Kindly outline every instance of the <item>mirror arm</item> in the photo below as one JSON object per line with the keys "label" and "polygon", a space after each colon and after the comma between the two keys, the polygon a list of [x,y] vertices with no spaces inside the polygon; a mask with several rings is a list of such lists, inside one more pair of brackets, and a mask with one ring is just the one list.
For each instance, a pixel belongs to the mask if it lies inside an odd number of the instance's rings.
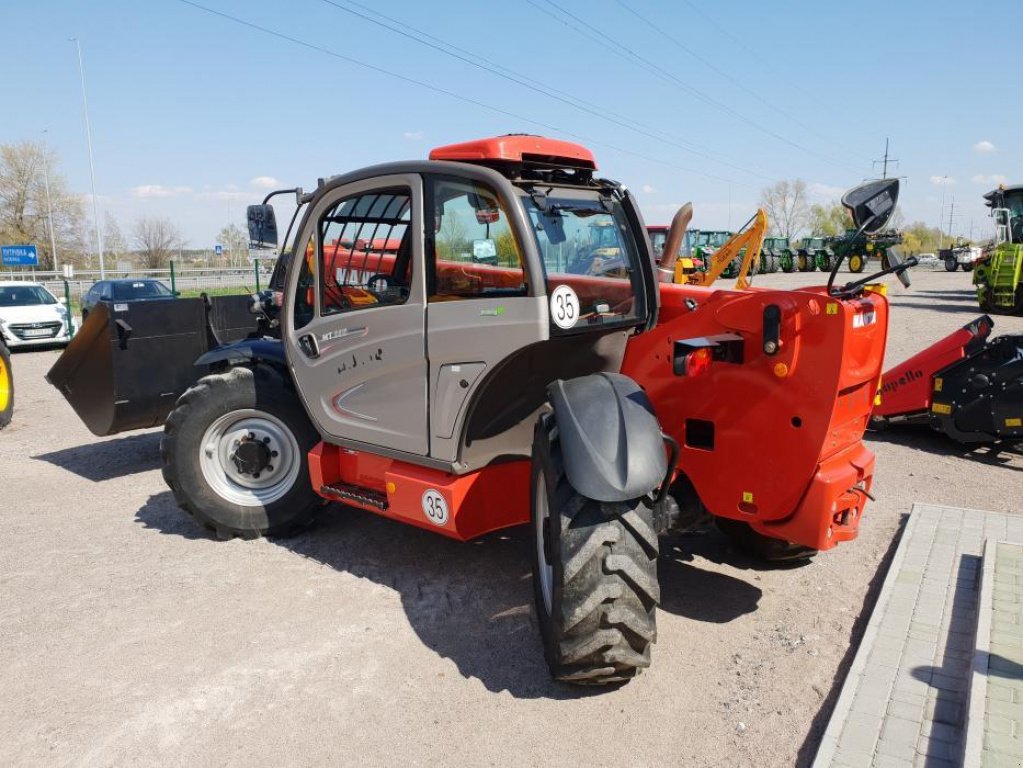
{"label": "mirror arm", "polygon": [[[853,244],[856,240],[876,218],[876,214],[870,216],[867,220],[863,222],[853,235],[847,237],[839,245],[844,246],[842,253],[838,256],[835,264],[831,271],[827,285],[827,291],[828,295],[835,295],[833,289],[833,285],[839,270],[846,256],[851,249]],[[848,286],[844,289],[848,291]]]}
{"label": "mirror arm", "polygon": [[299,196],[303,193],[301,188],[288,188],[286,189],[280,189],[269,192],[263,199],[262,205],[267,205],[272,198],[278,195],[293,193]]}
{"label": "mirror arm", "polygon": [[833,295],[840,297],[850,296],[855,292],[872,281],[889,274],[896,274],[918,265],[919,261],[916,256],[910,256],[906,261],[894,266],[868,276],[858,281],[848,283]]}

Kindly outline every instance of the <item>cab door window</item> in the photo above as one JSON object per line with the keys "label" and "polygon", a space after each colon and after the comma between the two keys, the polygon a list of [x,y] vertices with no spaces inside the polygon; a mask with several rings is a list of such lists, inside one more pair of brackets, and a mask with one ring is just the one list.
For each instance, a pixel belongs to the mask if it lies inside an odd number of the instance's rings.
{"label": "cab door window", "polygon": [[427,209],[433,212],[433,231],[427,251],[429,302],[477,298],[492,298],[527,295],[527,284],[520,247],[510,227],[506,210],[498,195],[483,183],[462,179],[434,177]]}
{"label": "cab door window", "polygon": [[407,187],[362,193],[341,199],[325,212],[318,223],[318,246],[320,315],[324,316],[373,307],[403,304],[409,299],[412,274],[411,208],[412,192]]}

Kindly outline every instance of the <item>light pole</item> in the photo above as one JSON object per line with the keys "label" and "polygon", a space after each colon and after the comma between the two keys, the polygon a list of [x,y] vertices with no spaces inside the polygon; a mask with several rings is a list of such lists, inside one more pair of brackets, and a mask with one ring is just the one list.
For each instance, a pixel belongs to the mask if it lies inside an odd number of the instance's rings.
{"label": "light pole", "polygon": [[[59,264],[55,239],[55,234],[53,225],[52,208],[48,178],[48,160],[44,155],[43,162],[43,167],[44,185],[47,205],[49,230],[51,242],[51,250],[53,262],[53,268],[55,272],[59,270]],[[41,133],[46,134],[48,130],[44,129]]]}
{"label": "light pole", "polygon": [[76,44],[81,79],[83,102],[89,156],[94,217],[101,280],[105,277],[105,266],[102,237],[102,233],[98,216],[98,211],[91,131],[87,101],[86,86],[80,42],[77,38],[73,37],[68,39]]}

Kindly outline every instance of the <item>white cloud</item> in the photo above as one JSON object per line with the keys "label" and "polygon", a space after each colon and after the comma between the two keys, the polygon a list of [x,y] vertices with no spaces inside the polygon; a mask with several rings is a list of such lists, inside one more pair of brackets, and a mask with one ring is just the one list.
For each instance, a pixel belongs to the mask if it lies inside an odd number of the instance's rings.
{"label": "white cloud", "polygon": [[[280,186],[279,180],[270,176],[259,176],[251,179],[250,184],[256,188],[265,189],[272,189]],[[237,188],[235,185],[228,185],[228,189],[232,191]]]}
{"label": "white cloud", "polygon": [[407,131],[402,134],[406,140],[421,140],[424,136],[424,131]]}
{"label": "white cloud", "polygon": [[131,192],[133,196],[142,199],[170,198],[193,192],[192,188],[187,186],[142,185],[132,188]]}
{"label": "white cloud", "polygon": [[932,185],[940,186],[944,185],[948,186],[953,185],[957,182],[953,177],[932,175],[928,178]]}
{"label": "white cloud", "polygon": [[996,146],[991,142],[987,140],[982,140],[973,145],[974,151],[980,153],[992,153],[996,151]]}
{"label": "white cloud", "polygon": [[644,184],[641,189],[643,193],[652,194],[656,192],[656,188],[649,184]]}
{"label": "white cloud", "polygon": [[991,174],[987,175],[981,174],[976,174],[970,180],[977,184],[994,185],[1007,183],[1007,177],[1000,174]]}

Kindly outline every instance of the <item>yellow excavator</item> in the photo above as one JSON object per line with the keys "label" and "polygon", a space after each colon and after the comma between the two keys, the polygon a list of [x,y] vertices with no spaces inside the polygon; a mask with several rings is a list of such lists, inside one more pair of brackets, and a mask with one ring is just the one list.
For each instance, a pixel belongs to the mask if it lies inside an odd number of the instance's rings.
{"label": "yellow excavator", "polygon": [[690,271],[679,256],[680,248],[693,213],[692,205],[688,203],[680,208],[673,219],[663,251],[664,255],[658,267],[660,281],[705,286],[713,284],[733,260],[742,257],[735,286],[738,290],[750,286],[749,274],[758,262],[768,227],[766,211],[760,209],[728,240],[710,255],[705,271]]}

